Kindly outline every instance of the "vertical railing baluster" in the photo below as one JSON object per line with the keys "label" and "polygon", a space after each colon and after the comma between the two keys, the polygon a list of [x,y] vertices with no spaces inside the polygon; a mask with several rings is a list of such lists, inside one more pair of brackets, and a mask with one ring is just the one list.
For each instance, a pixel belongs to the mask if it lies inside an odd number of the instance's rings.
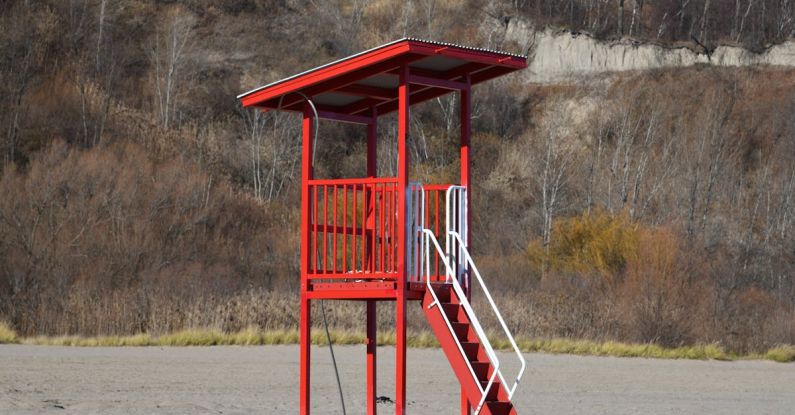
{"label": "vertical railing baluster", "polygon": [[[423,189],[423,199],[425,215],[424,222],[424,226],[430,226],[431,221],[430,212],[430,192],[434,191],[431,189],[427,190]],[[420,273],[421,276],[425,276],[426,278],[430,278],[430,268],[428,268],[426,274]],[[420,235],[420,240],[423,241],[425,240],[421,238],[420,230],[418,230],[418,235]],[[425,262],[429,261],[427,258]],[[425,255],[425,252],[422,253]]]}
{"label": "vertical railing baluster", "polygon": [[348,237],[347,230],[347,206],[348,202],[347,193],[347,184],[343,184],[343,215],[342,234],[343,238],[342,247],[342,273],[347,273],[347,241]]}
{"label": "vertical railing baluster", "polygon": [[377,210],[378,205],[377,200],[377,192],[378,186],[377,182],[372,184],[371,196],[372,210],[371,215],[372,219],[371,242],[370,267],[371,272],[376,272],[377,246]]}
{"label": "vertical railing baluster", "polygon": [[318,206],[319,202],[318,193],[318,185],[313,185],[313,192],[314,194],[312,210],[313,208],[313,227],[312,238],[313,242],[312,257],[312,262],[313,274],[318,274],[318,245],[317,241],[318,231]]}
{"label": "vertical railing baluster", "polygon": [[384,228],[384,211],[386,208],[386,183],[381,183],[381,210],[378,215],[378,220],[381,225],[381,233],[382,234],[378,235],[379,239],[379,246],[381,254],[379,257],[378,265],[380,265],[382,273],[386,271],[386,266],[384,266],[384,244],[386,241],[386,232]]}
{"label": "vertical railing baluster", "polygon": [[362,272],[366,272],[368,268],[367,267],[368,258],[366,254],[367,244],[366,232],[368,224],[367,217],[367,206],[368,202],[367,191],[367,185],[363,183],[362,190],[362,228],[361,230],[362,248],[361,256],[362,260]]}
{"label": "vertical railing baluster", "polygon": [[356,259],[357,244],[356,239],[357,215],[357,184],[352,184],[353,192],[352,197],[353,201],[352,208],[352,230],[351,235],[352,239],[351,244],[352,260],[351,265],[353,274],[355,273],[357,268]]}
{"label": "vertical railing baluster", "polygon": [[[436,196],[436,212],[437,216],[436,219],[436,224],[435,224],[437,235],[441,235],[442,231],[440,225],[440,207],[442,204],[442,195],[447,190],[438,190]],[[437,251],[436,260],[436,274],[440,276],[442,275],[441,267],[441,259]]]}
{"label": "vertical railing baluster", "polygon": [[327,185],[323,185],[323,197],[324,201],[323,218],[323,262],[323,274],[326,274],[328,269],[327,266],[328,250],[327,252],[328,238],[328,194]]}
{"label": "vertical railing baluster", "polygon": [[333,213],[334,221],[333,219],[332,238],[332,269],[334,274],[338,273],[337,272],[337,261],[338,251],[337,247],[338,219],[338,211],[337,207],[338,195],[338,185],[334,184],[333,187],[334,200],[333,207]]}

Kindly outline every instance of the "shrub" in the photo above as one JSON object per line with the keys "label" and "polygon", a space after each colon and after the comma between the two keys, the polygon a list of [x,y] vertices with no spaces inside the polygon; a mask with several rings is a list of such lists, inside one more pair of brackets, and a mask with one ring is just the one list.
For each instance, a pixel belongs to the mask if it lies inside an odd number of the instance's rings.
{"label": "shrub", "polygon": [[[603,211],[597,211],[592,213],[568,218],[562,218],[555,221],[547,259],[551,271],[586,275],[599,274],[607,281],[612,280],[622,272],[628,260],[636,254],[638,236],[636,226],[631,223],[625,215],[611,215]],[[542,254],[537,243],[531,243],[528,253],[531,257],[531,261],[538,262],[538,255]]]}
{"label": "shrub", "polygon": [[777,347],[771,349],[765,354],[765,358],[773,361],[785,363],[788,362],[795,362],[795,346],[791,345],[785,345]]}
{"label": "shrub", "polygon": [[0,344],[16,343],[18,341],[16,332],[13,330],[9,324],[3,321],[0,321]]}

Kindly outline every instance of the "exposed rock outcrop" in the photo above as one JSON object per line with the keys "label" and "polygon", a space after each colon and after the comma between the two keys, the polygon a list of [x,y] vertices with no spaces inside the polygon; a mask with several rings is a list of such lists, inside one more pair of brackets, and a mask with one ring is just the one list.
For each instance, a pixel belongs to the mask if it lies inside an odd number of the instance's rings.
{"label": "exposed rock outcrop", "polygon": [[770,47],[761,53],[757,53],[738,46],[719,46],[709,54],[683,46],[668,46],[650,43],[643,43],[628,39],[604,41],[596,39],[586,34],[573,33],[569,31],[548,29],[538,30],[516,18],[508,24],[505,39],[527,47],[530,57],[529,69],[522,74],[527,82],[542,83],[557,82],[574,79],[581,76],[623,71],[662,68],[684,67],[700,64],[723,66],[736,66],[769,65],[795,67],[795,42],[789,41]]}

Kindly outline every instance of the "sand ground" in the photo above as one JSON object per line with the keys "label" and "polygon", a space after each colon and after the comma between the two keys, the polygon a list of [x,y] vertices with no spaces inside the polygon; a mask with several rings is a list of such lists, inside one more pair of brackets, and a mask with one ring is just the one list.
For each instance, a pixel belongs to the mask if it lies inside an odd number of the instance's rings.
{"label": "sand ground", "polygon": [[[298,346],[228,347],[188,347],[76,348],[15,345],[0,345],[0,414],[288,414],[297,413]],[[795,364],[781,364],[763,361],[724,362],[655,360],[527,354],[528,369],[515,401],[519,414],[795,414]],[[458,397],[457,383],[441,351],[432,349],[411,349],[409,353],[408,414],[455,414]],[[364,368],[364,346],[335,347],[340,367],[348,414],[363,414]],[[315,415],[341,413],[338,394],[327,348],[314,348],[313,353],[312,401]],[[379,351],[379,374],[378,395],[394,398],[394,347],[381,347]],[[380,413],[394,413],[394,404],[384,403],[379,405]],[[507,363],[512,355],[502,354]]]}

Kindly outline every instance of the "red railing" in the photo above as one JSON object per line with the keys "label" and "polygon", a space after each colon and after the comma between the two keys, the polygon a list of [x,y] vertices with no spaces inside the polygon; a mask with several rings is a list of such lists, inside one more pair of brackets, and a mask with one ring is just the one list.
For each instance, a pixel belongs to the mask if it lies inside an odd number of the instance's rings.
{"label": "red railing", "polygon": [[357,179],[309,180],[309,191],[313,202],[310,220],[310,257],[309,278],[336,278],[369,279],[394,278],[397,271],[397,180],[393,178],[365,178]]}
{"label": "red railing", "polygon": [[[359,178],[353,179],[309,180],[309,189],[311,209],[309,223],[309,247],[310,263],[307,276],[312,279],[395,279],[397,272],[397,231],[401,225],[397,223],[398,185],[396,178]],[[424,211],[425,227],[432,230],[441,241],[445,235],[445,194],[450,185],[424,185]],[[444,279],[444,264],[435,252],[431,267],[433,280]]]}

